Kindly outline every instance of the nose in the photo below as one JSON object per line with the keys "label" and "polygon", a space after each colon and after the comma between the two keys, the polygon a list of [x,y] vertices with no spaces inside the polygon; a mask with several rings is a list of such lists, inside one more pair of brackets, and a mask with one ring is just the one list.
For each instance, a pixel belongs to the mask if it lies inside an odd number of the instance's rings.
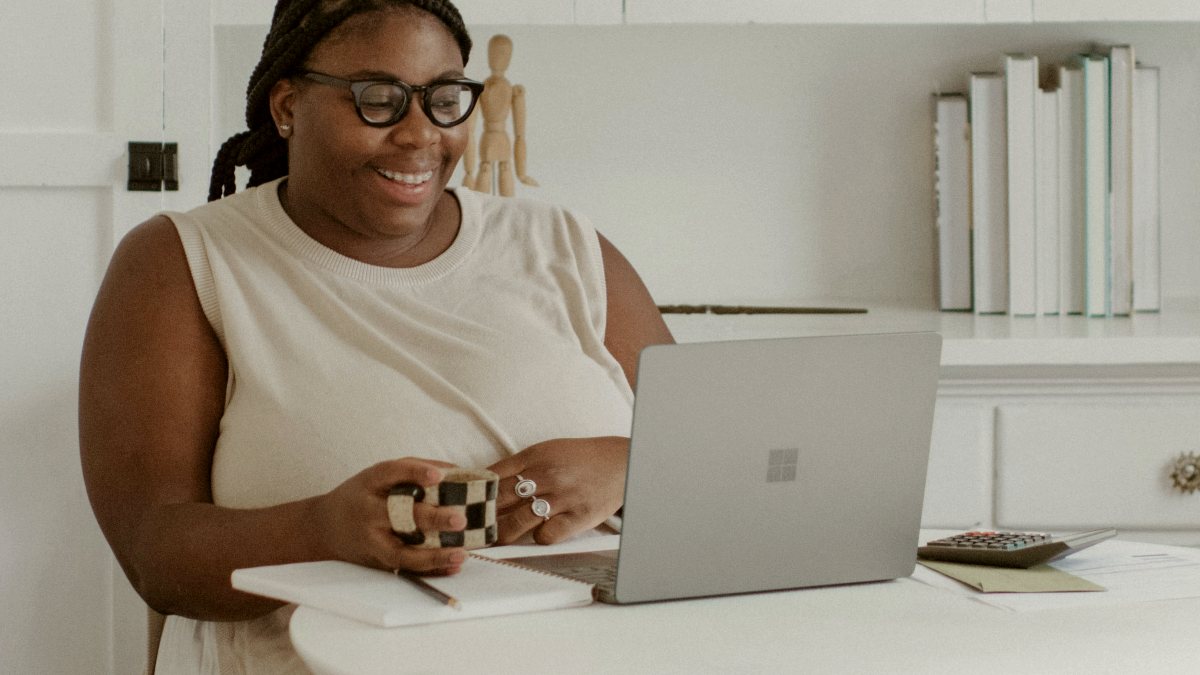
{"label": "nose", "polygon": [[417,147],[427,147],[436,143],[440,138],[441,129],[433,124],[425,112],[418,97],[424,93],[415,95],[403,117],[389,129],[389,137],[393,143],[404,146]]}

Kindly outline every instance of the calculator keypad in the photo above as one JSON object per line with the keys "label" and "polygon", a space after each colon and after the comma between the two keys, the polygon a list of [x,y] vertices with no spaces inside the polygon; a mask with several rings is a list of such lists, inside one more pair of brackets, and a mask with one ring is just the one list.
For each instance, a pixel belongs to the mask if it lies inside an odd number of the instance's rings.
{"label": "calculator keypad", "polygon": [[917,549],[918,557],[928,560],[988,565],[1001,567],[1024,568],[1056,560],[1115,535],[1116,531],[1111,528],[1090,531],[1057,535],[1021,532],[972,531],[930,541]]}
{"label": "calculator keypad", "polygon": [[1005,550],[1014,550],[1046,542],[1051,538],[1046,534],[1031,533],[972,531],[937,540],[928,542],[928,546],[942,546],[963,548]]}

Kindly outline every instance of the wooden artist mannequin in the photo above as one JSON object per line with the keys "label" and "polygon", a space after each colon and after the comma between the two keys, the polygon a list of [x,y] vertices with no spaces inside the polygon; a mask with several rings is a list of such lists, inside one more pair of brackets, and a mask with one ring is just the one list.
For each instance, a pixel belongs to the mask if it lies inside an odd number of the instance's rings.
{"label": "wooden artist mannequin", "polygon": [[[512,57],[512,40],[504,35],[494,35],[488,43],[488,62],[491,74],[485,81],[485,89],[471,118],[467,123],[470,135],[464,157],[465,178],[464,186],[479,192],[488,192],[511,197],[514,193],[514,174],[523,184],[536,187],[538,183],[526,173],[525,116],[525,87],[508,82],[505,74]],[[472,172],[476,160],[475,131],[475,116],[483,116],[483,131],[478,143],[478,170]],[[505,126],[511,111],[514,136],[511,143]]]}

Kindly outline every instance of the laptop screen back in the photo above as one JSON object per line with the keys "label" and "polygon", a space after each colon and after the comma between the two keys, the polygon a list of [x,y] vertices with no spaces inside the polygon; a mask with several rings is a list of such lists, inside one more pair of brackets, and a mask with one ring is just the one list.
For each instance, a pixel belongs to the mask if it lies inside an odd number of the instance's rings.
{"label": "laptop screen back", "polygon": [[640,361],[615,596],[623,603],[890,579],[910,574],[914,568],[942,340],[936,333],[901,333],[750,340],[653,346],[644,350]]}

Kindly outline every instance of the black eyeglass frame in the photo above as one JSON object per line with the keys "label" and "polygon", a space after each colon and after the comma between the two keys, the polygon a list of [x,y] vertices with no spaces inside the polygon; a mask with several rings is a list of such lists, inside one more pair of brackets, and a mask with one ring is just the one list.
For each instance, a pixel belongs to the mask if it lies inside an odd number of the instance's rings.
{"label": "black eyeglass frame", "polygon": [[[407,113],[416,94],[421,93],[421,107],[428,120],[436,126],[443,128],[451,128],[464,122],[469,118],[485,87],[484,83],[466,78],[458,78],[433,81],[425,85],[413,85],[397,80],[350,80],[314,71],[302,71],[299,76],[326,85],[350,90],[353,94],[356,110],[363,122],[369,126],[381,128],[391,126],[399,122]],[[428,91],[444,85],[463,85],[473,93],[472,101],[460,119],[450,123],[445,123],[438,120],[433,113],[431,107],[431,97],[426,95]],[[378,122],[368,119],[361,108],[361,96],[368,87],[382,84],[395,86],[405,93],[404,102],[394,114],[385,121]]]}

